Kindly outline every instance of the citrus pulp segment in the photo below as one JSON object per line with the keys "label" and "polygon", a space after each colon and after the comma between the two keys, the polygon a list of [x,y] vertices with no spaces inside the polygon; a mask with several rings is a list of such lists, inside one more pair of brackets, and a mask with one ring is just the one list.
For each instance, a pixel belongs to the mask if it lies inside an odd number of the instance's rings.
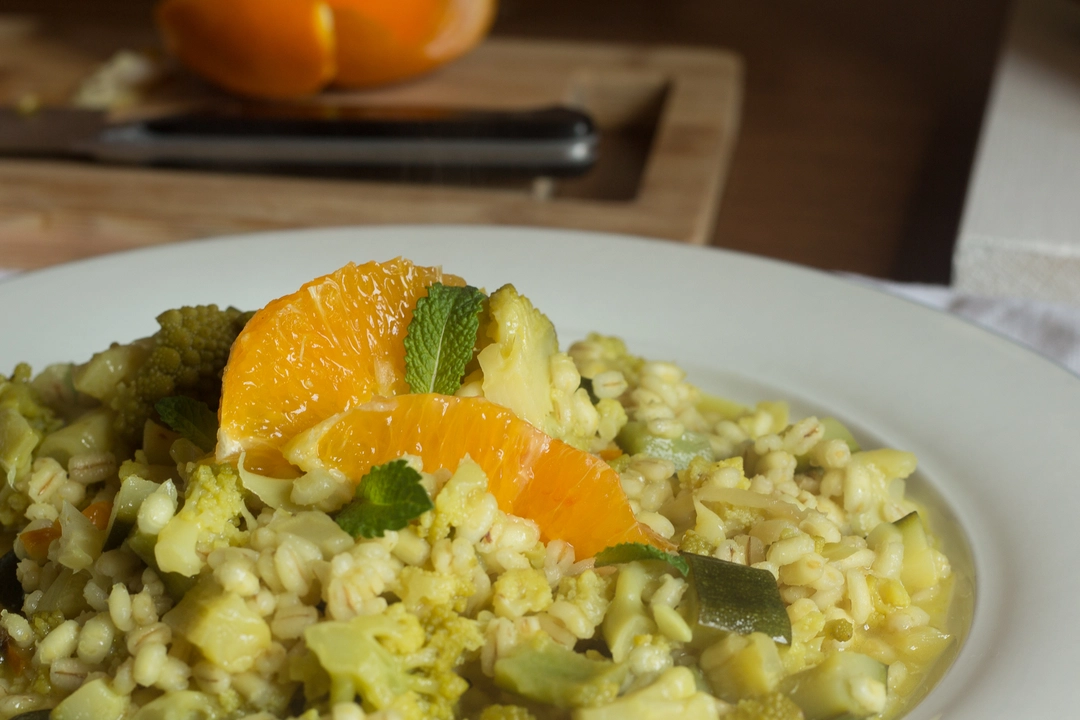
{"label": "citrus pulp segment", "polygon": [[625,542],[649,543],[670,551],[673,547],[636,521],[617,473],[600,459],[545,434],[504,407],[481,398],[423,394],[410,394],[386,399],[380,398],[330,419],[297,438],[284,449],[289,460],[306,471],[318,468],[336,470],[357,482],[372,468],[408,454],[422,458],[425,471],[454,470],[467,455],[483,469],[489,480],[489,489],[503,511],[536,521],[545,542],[558,538],[572,544],[579,559],[591,557],[606,547]]}
{"label": "citrus pulp segment", "polygon": [[281,469],[279,448],[295,435],[340,412],[366,402],[376,395],[389,396],[410,391],[405,381],[404,338],[418,298],[425,296],[430,284],[465,285],[462,279],[435,268],[417,266],[401,258],[382,263],[350,264],[333,273],[311,281],[292,294],[272,301],[252,317],[235,341],[223,375],[217,453],[219,460],[232,459],[247,450],[249,469],[269,472]]}

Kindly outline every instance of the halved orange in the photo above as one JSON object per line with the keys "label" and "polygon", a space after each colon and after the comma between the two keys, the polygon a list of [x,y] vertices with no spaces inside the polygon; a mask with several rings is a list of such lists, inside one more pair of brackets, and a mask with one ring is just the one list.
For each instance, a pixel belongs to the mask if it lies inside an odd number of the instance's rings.
{"label": "halved orange", "polygon": [[294,97],[319,92],[335,75],[335,40],[332,11],[322,0],[164,0],[156,9],[156,17],[167,47],[186,65],[210,81],[228,90],[242,94],[272,98]]}
{"label": "halved orange", "polygon": [[601,459],[548,436],[506,408],[482,398],[464,398],[434,394],[409,394],[387,399],[378,399],[328,420],[295,439],[284,451],[290,460],[308,471],[316,467],[335,469],[359,481],[371,468],[408,454],[420,457],[429,473],[441,468],[454,470],[467,454],[484,470],[489,480],[489,488],[503,511],[536,521],[544,541],[560,539],[572,544],[579,559],[591,557],[604,548],[624,542],[649,543],[670,551],[674,547],[635,519],[616,472]]}
{"label": "halved orange", "polygon": [[383,263],[351,264],[302,286],[298,291],[269,303],[254,315],[234,342],[223,376],[217,452],[219,460],[233,459],[246,450],[247,468],[280,476],[285,468],[278,449],[297,434],[338,413],[366,402],[376,395],[388,396],[409,391],[405,376],[403,340],[418,298],[426,296],[430,284],[464,285],[464,281],[437,268],[419,266],[400,258]]}

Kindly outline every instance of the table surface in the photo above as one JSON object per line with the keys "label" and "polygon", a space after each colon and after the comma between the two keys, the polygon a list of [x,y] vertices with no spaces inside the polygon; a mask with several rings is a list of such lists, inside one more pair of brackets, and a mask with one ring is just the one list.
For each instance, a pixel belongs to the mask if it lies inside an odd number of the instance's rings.
{"label": "table surface", "polygon": [[[767,13],[739,0],[680,0],[668,4],[645,0],[546,0],[502,0],[494,35],[730,48],[746,60],[747,82],[743,121],[712,244],[815,266],[901,279],[946,280],[951,252],[1008,0],[919,0],[888,7],[852,0],[809,5],[799,0],[776,0]],[[148,45],[156,40],[148,18],[154,0],[0,0],[0,13],[19,13],[46,19],[56,43],[71,51],[106,58],[135,27]]]}

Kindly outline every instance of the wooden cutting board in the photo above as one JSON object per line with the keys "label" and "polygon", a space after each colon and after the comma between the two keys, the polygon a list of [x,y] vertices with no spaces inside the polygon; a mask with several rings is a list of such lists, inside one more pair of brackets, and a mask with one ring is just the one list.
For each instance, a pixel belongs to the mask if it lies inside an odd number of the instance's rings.
{"label": "wooden cutting board", "polygon": [[[340,103],[528,108],[563,102],[590,111],[602,132],[599,163],[588,175],[577,179],[478,183],[467,177],[443,183],[400,177],[361,180],[107,166],[76,162],[0,159],[0,267],[33,268],[112,251],[214,235],[284,228],[395,223],[479,223],[572,228],[630,233],[698,244],[709,241],[737,132],[741,99],[741,61],[732,53],[716,50],[490,39],[469,56],[419,81],[376,91],[332,93],[326,98]],[[13,103],[30,94],[52,103],[64,102],[100,62],[43,35],[31,22],[0,16],[0,103]],[[214,93],[196,82],[180,83],[192,99]]]}

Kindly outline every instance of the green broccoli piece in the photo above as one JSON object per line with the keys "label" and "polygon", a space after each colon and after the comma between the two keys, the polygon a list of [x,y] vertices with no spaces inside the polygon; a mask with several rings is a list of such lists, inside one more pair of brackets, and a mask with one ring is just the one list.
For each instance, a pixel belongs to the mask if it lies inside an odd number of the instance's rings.
{"label": "green broccoli piece", "polygon": [[454,717],[454,706],[469,684],[454,671],[470,654],[481,646],[483,639],[476,622],[444,607],[434,607],[423,619],[408,611],[402,603],[395,603],[378,615],[358,616],[348,621],[321,622],[305,630],[305,642],[331,679],[330,702],[352,701],[359,694],[367,711],[393,709],[405,720],[449,720]]}
{"label": "green broccoli piece", "polygon": [[188,482],[183,507],[166,523],[157,536],[154,555],[162,572],[175,572],[187,577],[197,575],[203,568],[205,557],[215,549],[240,544],[246,537],[246,532],[240,529],[241,518],[251,528],[255,523],[244,502],[243,488],[236,469],[228,465],[215,466],[198,465]]}
{"label": "green broccoli piece", "polygon": [[218,406],[221,388],[221,378],[233,342],[251,315],[232,307],[221,311],[215,304],[169,310],[156,317],[160,330],[151,337],[152,349],[133,375],[119,382],[109,405],[117,412],[116,427],[119,436],[132,443],[137,443],[147,420],[154,417],[154,403],[163,398],[174,395],[185,395],[204,402],[213,410]]}
{"label": "green broccoli piece", "polygon": [[732,712],[724,716],[725,720],[804,720],[804,714],[797,704],[781,692],[774,692],[758,698],[740,700]]}

